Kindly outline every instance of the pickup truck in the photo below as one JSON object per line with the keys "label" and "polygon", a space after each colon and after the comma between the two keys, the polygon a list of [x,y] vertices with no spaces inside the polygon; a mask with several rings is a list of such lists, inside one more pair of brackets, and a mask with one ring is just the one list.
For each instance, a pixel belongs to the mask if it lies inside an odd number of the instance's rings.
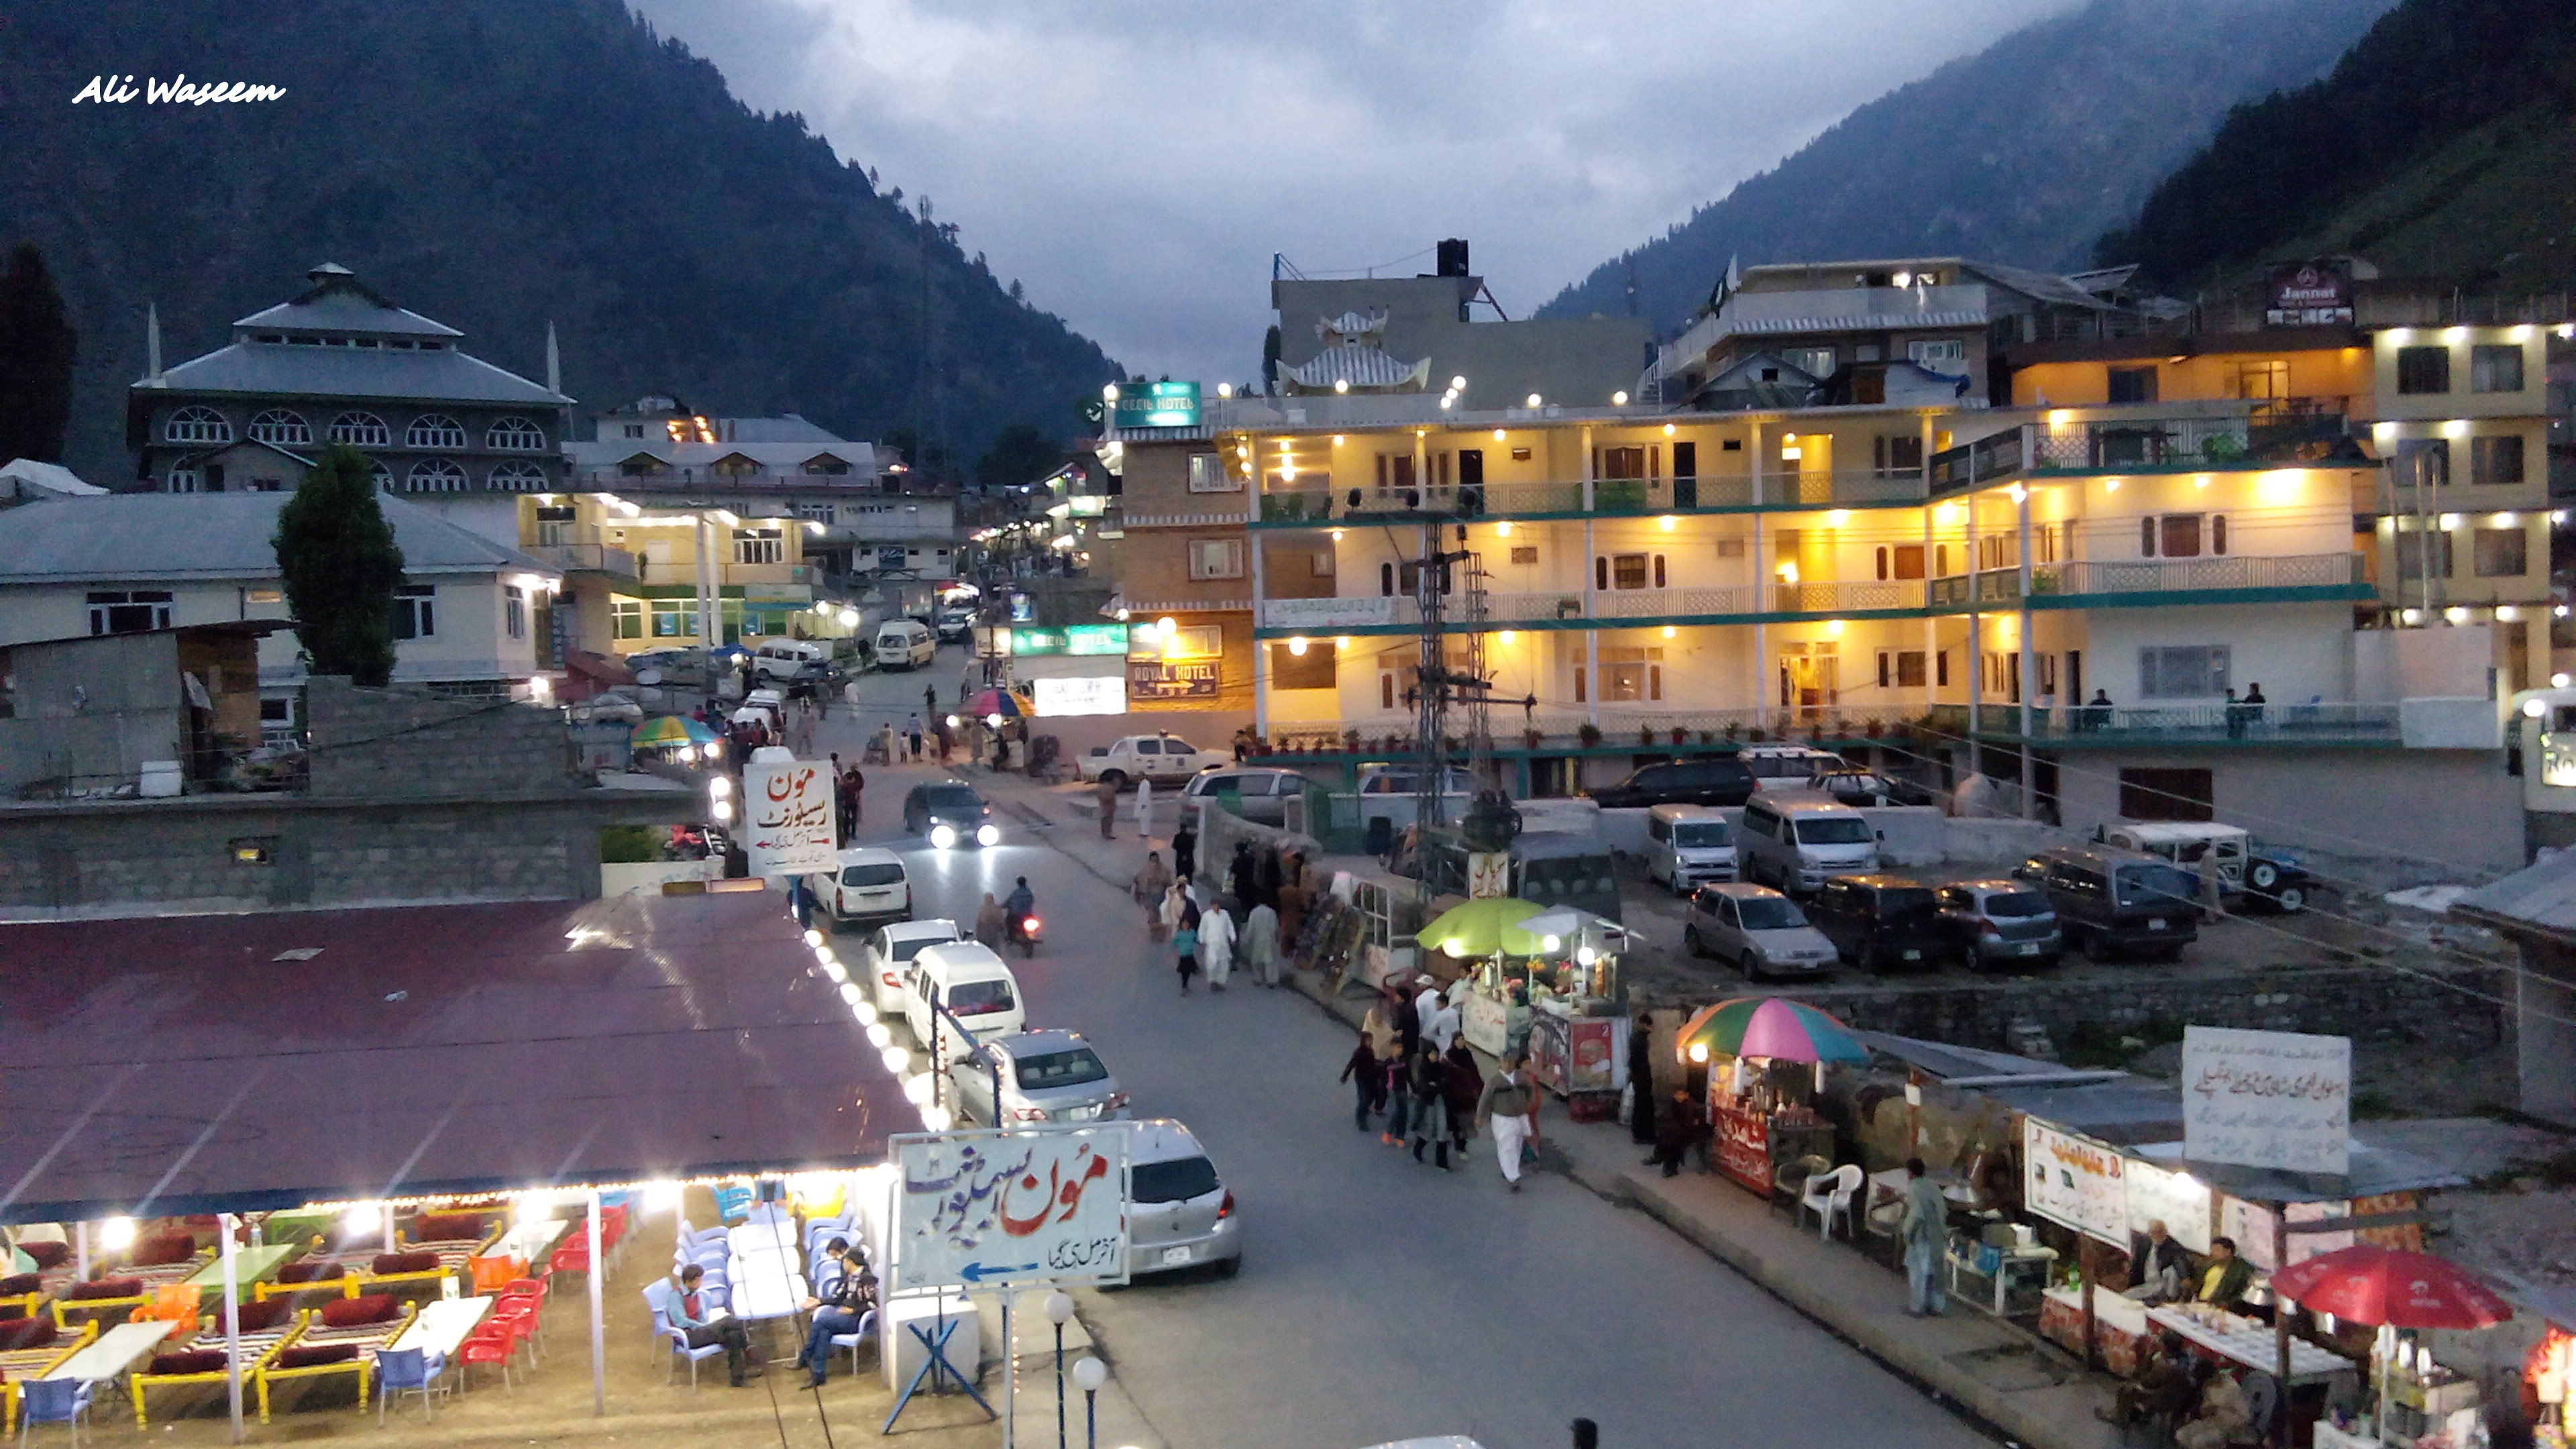
{"label": "pickup truck", "polygon": [[1164,782],[1185,781],[1205,768],[1233,762],[1230,755],[1201,750],[1187,742],[1168,735],[1126,736],[1107,746],[1097,747],[1076,761],[1079,777],[1086,782],[1108,781],[1120,788],[1141,780]]}

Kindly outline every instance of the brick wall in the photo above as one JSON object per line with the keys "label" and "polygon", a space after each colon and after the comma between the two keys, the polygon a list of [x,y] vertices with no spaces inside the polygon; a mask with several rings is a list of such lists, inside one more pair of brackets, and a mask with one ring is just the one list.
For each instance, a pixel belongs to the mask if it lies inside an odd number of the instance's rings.
{"label": "brick wall", "polygon": [[460,699],[407,690],[355,688],[345,678],[317,677],[308,684],[306,700],[312,746],[311,793],[316,796],[380,798],[463,795],[504,795],[571,788],[579,784],[561,713],[553,709],[488,699]]}

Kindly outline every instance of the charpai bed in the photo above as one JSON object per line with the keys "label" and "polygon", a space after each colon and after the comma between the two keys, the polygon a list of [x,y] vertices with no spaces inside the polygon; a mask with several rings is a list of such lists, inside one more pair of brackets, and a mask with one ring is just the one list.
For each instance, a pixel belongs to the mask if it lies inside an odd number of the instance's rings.
{"label": "charpai bed", "polygon": [[[186,1340],[156,1352],[144,1369],[128,1377],[138,1428],[148,1427],[146,1393],[150,1388],[225,1383],[230,1377],[220,1302],[215,1312]],[[239,1311],[239,1335],[242,1377],[248,1382],[268,1367],[281,1351],[295,1341],[309,1316],[286,1301],[241,1304]]]}
{"label": "charpai bed", "polygon": [[21,1380],[40,1378],[79,1351],[99,1331],[93,1321],[67,1329],[51,1318],[33,1317],[0,1323],[0,1434],[15,1428]]}
{"label": "charpai bed", "polygon": [[367,1403],[375,1353],[390,1344],[410,1326],[419,1308],[402,1305],[388,1293],[335,1300],[307,1316],[293,1341],[282,1346],[254,1375],[261,1423],[270,1422],[272,1385],[278,1382],[350,1374],[357,1376],[359,1408]]}

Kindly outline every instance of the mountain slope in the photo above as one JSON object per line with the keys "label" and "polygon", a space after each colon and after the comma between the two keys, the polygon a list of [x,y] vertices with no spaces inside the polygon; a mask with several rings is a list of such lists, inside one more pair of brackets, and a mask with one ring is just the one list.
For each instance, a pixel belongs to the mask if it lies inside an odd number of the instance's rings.
{"label": "mountain slope", "polygon": [[2129,215],[2158,179],[2197,147],[2233,103],[2315,77],[2391,0],[2093,0],[2079,9],[2024,27],[1986,49],[1863,106],[1771,171],[1747,180],[1659,238],[1602,266],[1549,303],[1542,315],[1620,314],[1628,267],[1635,267],[1638,311],[1662,329],[1700,305],[1733,254],[1746,262],[1952,254],[2039,267],[2078,267],[2102,230]]}
{"label": "mountain slope", "polygon": [[2142,263],[2150,279],[2175,288],[2272,256],[2357,250],[2388,271],[2447,278],[2461,285],[2565,286],[2576,237],[2576,211],[2564,184],[2576,123],[2576,12],[2562,0],[2406,0],[2381,19],[2320,81],[2234,110],[2205,147],[2154,189],[2131,226],[2103,237],[2097,254],[2109,261]]}
{"label": "mountain slope", "polygon": [[[169,363],[227,342],[226,323],[295,293],[309,265],[337,260],[403,305],[466,331],[469,352],[542,379],[546,323],[560,328],[566,390],[592,407],[673,391],[704,412],[796,412],[863,438],[919,423],[967,457],[1014,420],[1069,432],[1078,400],[1117,372],[1098,348],[1006,286],[791,116],[758,116],[733,99],[713,66],[658,38],[614,0],[307,0],[16,0],[4,29],[12,70],[0,106],[0,241],[28,239],[45,248],[82,336],[69,463],[104,484],[131,474],[122,436],[124,387],[145,373],[144,304],[158,303]],[[206,106],[69,104],[95,73],[283,85],[277,102]],[[925,291],[935,328],[936,389],[920,382]]]}

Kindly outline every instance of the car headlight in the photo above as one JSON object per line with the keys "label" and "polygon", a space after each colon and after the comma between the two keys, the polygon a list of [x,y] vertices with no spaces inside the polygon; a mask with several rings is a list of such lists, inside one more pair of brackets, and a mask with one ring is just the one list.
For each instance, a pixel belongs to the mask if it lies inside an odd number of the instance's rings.
{"label": "car headlight", "polygon": [[977,828],[976,841],[980,846],[991,847],[999,844],[1002,835],[997,826],[987,823]]}
{"label": "car headlight", "polygon": [[945,824],[934,824],[929,835],[930,842],[935,848],[944,850],[954,847],[958,841],[957,833],[953,828]]}

